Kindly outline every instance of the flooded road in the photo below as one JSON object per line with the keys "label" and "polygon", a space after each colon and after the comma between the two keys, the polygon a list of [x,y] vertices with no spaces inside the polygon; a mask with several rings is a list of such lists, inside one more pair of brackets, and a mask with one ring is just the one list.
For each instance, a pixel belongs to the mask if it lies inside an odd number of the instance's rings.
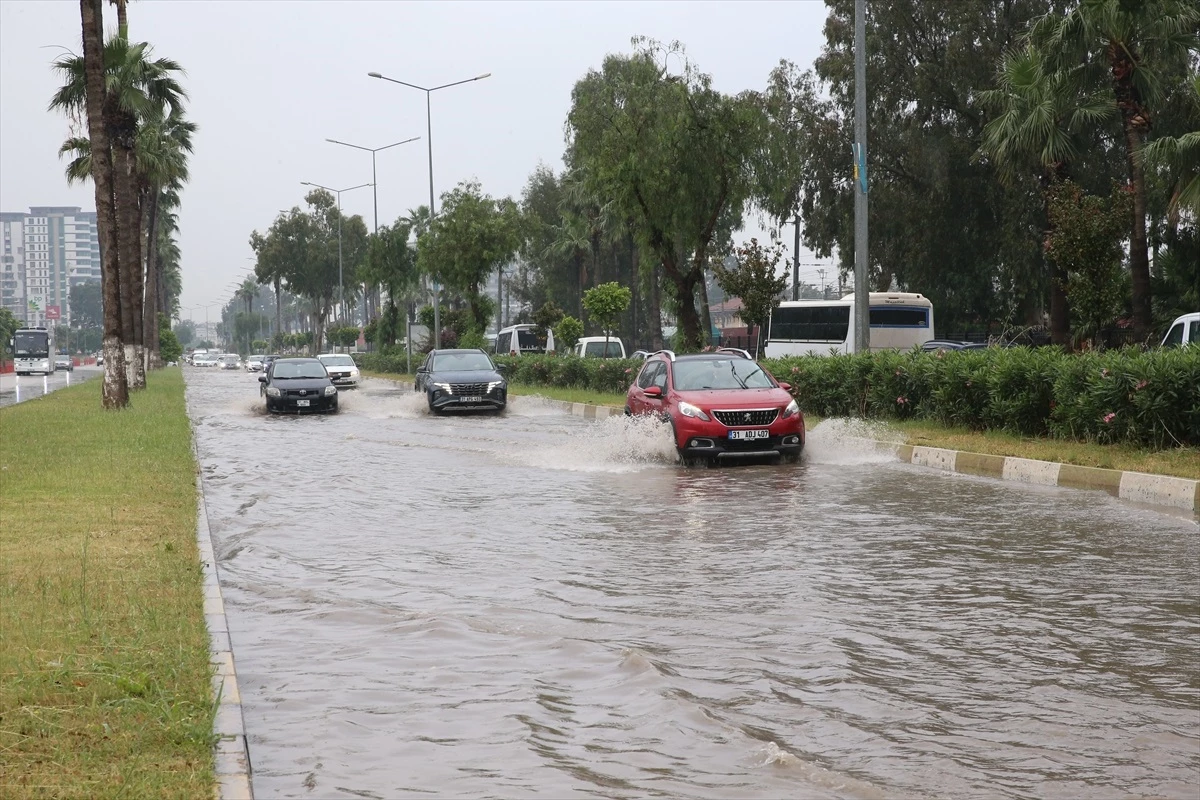
{"label": "flooded road", "polygon": [[0,407],[2,407],[37,398],[61,388],[88,380],[103,375],[103,367],[87,366],[79,366],[72,371],[60,370],[50,375],[39,375],[18,376],[12,373],[0,375]]}
{"label": "flooded road", "polygon": [[925,470],[862,451],[830,421],[813,431],[802,464],[680,469],[662,430],[620,418],[588,423],[530,398],[513,398],[504,417],[429,417],[420,398],[380,380],[342,394],[340,414],[321,418],[267,418],[251,374],[184,368],[237,665],[257,797],[346,797],[1029,798],[1196,797],[1200,789],[1200,533],[1194,521],[1124,506],[1104,494],[1005,483]]}

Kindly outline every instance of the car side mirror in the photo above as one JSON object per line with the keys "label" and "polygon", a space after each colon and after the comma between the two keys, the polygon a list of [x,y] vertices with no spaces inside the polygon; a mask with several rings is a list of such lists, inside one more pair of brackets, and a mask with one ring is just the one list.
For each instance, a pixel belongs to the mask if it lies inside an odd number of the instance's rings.
{"label": "car side mirror", "polygon": [[651,386],[644,389],[645,396],[653,398],[661,398],[663,394],[662,388],[657,386]]}
{"label": "car side mirror", "polygon": [[791,384],[784,382],[780,382],[780,388],[784,389],[786,391],[790,391],[792,387],[791,388]]}
{"label": "car side mirror", "polygon": [[496,364],[495,367],[496,371],[502,373],[507,371],[508,366],[504,364]]}
{"label": "car side mirror", "polygon": [[261,375],[259,376],[258,377],[258,381],[262,383],[264,383],[268,380],[266,375]]}

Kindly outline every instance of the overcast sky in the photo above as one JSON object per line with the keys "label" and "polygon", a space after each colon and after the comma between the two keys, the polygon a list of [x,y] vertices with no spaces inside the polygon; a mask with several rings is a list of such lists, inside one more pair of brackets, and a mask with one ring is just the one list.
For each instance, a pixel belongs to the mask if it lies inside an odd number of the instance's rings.
{"label": "overcast sky", "polygon": [[[340,188],[371,182],[371,154],[325,143],[326,137],[374,148],[414,136],[424,138],[377,154],[379,222],[385,224],[428,200],[425,93],[367,77],[369,71],[430,87],[490,72],[491,78],[437,92],[432,95],[434,179],[438,196],[463,179],[476,178],[490,195],[517,197],[539,161],[561,170],[565,122],[573,83],[610,53],[628,53],[632,35],[681,41],[698,67],[713,76],[715,87],[727,93],[764,88],[768,73],[783,57],[807,68],[820,51],[826,9],[820,0],[784,2],[549,2],[353,2],[349,0],[239,0],[235,2],[146,0],[129,5],[130,38],[151,42],[156,56],[174,58],[187,70],[188,114],[200,127],[180,213],[184,308],[225,302],[232,284],[253,268],[250,231],[267,229],[279,210],[303,204],[302,180]],[[24,211],[35,205],[95,206],[92,185],[67,187],[57,149],[70,130],[65,117],[45,110],[58,81],[48,65],[66,48],[80,53],[79,3],[68,0],[0,0],[0,211]],[[371,188],[342,194],[344,210],[373,224]],[[816,281],[816,267],[802,266],[802,280]],[[115,28],[115,9],[105,6],[106,28]],[[817,260],[802,251],[801,264]],[[763,234],[756,224],[745,236]]]}

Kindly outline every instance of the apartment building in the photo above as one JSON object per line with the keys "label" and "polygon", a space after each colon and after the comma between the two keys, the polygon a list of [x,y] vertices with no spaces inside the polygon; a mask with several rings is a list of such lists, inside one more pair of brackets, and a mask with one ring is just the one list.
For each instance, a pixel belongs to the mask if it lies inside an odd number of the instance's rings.
{"label": "apartment building", "polygon": [[70,287],[79,283],[100,279],[101,267],[96,213],[69,206],[30,207],[29,213],[0,212],[0,303],[27,325],[70,324],[69,296]]}

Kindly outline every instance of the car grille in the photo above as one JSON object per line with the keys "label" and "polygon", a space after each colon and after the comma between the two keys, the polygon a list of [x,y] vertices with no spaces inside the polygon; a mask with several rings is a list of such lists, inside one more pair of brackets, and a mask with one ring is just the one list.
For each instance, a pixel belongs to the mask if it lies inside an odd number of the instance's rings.
{"label": "car grille", "polygon": [[315,399],[323,396],[323,389],[312,389],[302,390],[292,389],[285,392],[286,398],[301,399]]}
{"label": "car grille", "polygon": [[771,424],[775,419],[778,413],[778,409],[759,409],[755,410],[716,410],[712,412],[716,419],[728,427],[763,426]]}
{"label": "car grille", "polygon": [[481,396],[487,394],[488,383],[455,383],[451,384],[452,392],[455,396]]}

